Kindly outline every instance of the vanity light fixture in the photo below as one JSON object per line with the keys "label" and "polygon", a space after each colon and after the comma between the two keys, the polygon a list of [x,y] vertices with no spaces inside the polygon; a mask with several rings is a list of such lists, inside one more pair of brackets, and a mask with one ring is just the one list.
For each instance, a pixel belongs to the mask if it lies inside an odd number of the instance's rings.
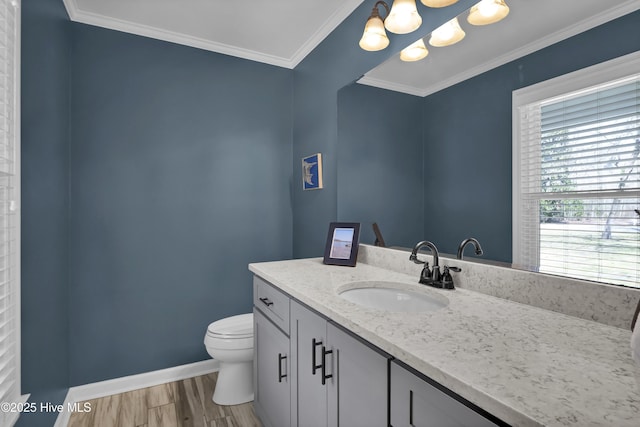
{"label": "vanity light fixture", "polygon": [[384,22],[385,28],[391,32],[398,34],[407,34],[419,28],[422,22],[422,18],[417,11],[416,2],[415,0],[394,0],[390,12]]}
{"label": "vanity light fixture", "polygon": [[436,8],[440,8],[448,6],[456,3],[459,0],[421,0],[422,4],[429,7]]}
{"label": "vanity light fixture", "polygon": [[450,46],[462,40],[466,35],[460,26],[457,17],[456,17],[437,28],[431,34],[429,42],[432,46],[439,47]]}
{"label": "vanity light fixture", "polygon": [[[365,26],[359,45],[363,50],[372,51],[378,51],[387,47],[390,43],[385,30],[398,34],[407,34],[419,28],[423,20],[417,11],[416,0],[394,0],[390,9],[386,2],[379,0],[375,4]],[[504,0],[481,0],[470,9],[467,21],[473,25],[488,25],[499,21],[508,15],[509,9]],[[439,47],[450,46],[462,40],[466,34],[461,28],[457,16],[431,32],[429,42],[432,46]],[[422,38],[401,51],[401,60],[409,62],[420,60],[429,54]],[[459,0],[420,0],[425,6],[439,8],[454,4]],[[379,12],[379,5],[385,9],[386,14],[383,18]]]}
{"label": "vanity light fixture", "polygon": [[428,55],[428,50],[424,43],[423,39],[419,39],[419,40],[413,43],[404,49],[400,53],[400,59],[405,62],[412,62],[420,60],[424,58]]}
{"label": "vanity light fixture", "polygon": [[362,38],[359,43],[359,45],[363,50],[370,51],[378,51],[386,48],[389,44],[389,40],[386,34],[384,24],[384,18],[381,17],[378,11],[378,6],[381,5],[385,8],[386,12],[385,18],[389,15],[389,6],[383,1],[377,1],[374,6],[371,14],[366,23]]}
{"label": "vanity light fixture", "polygon": [[506,17],[509,13],[509,9],[504,0],[481,0],[480,2],[473,6],[470,10],[467,20],[471,25],[486,25],[498,22]]}

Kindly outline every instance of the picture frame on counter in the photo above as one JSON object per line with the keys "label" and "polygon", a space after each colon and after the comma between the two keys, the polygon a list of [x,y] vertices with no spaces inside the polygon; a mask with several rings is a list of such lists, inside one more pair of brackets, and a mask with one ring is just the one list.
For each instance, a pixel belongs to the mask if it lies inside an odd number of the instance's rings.
{"label": "picture frame on counter", "polygon": [[349,266],[353,267],[356,266],[359,243],[360,227],[360,223],[338,222],[330,222],[324,254],[324,264],[333,265]]}

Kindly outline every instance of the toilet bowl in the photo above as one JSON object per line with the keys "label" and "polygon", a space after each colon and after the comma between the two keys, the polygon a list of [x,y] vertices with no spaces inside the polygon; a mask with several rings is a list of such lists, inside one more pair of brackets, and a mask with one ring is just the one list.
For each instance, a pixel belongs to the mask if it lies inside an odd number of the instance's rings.
{"label": "toilet bowl", "polygon": [[219,361],[220,365],[218,376],[212,400],[218,405],[236,405],[254,400],[253,385],[253,349],[254,345],[253,336],[253,314],[249,313],[225,318],[209,324],[204,340],[207,351],[211,357]]}

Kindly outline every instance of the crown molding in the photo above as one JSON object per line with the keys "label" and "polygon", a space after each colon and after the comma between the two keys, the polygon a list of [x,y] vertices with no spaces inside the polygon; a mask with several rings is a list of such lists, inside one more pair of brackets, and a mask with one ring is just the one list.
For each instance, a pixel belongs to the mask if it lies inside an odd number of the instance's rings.
{"label": "crown molding", "polygon": [[289,59],[215,42],[179,33],[164,30],[153,27],[88,12],[83,11],[78,8],[75,0],[63,0],[69,16],[72,21],[133,34],[201,49],[268,64],[286,68],[293,68],[293,61]]}
{"label": "crown molding", "polygon": [[294,68],[312,51],[348,16],[359,6],[362,0],[352,0],[344,1],[339,9],[335,11],[323,25],[289,58],[281,57],[208,40],[171,31],[164,30],[141,24],[102,15],[84,11],[78,7],[76,0],[63,0],[71,21],[129,33],[210,51],[290,69]]}
{"label": "crown molding", "polygon": [[380,79],[370,77],[370,76],[365,75],[357,80],[356,83],[393,91],[400,92],[421,97],[425,96],[421,94],[424,91],[420,88]]}
{"label": "crown molding", "polygon": [[367,84],[385,89],[394,90],[417,96],[425,97],[432,94],[495,68],[559,42],[640,9],[640,0],[631,0],[619,5],[611,7],[606,11],[572,25],[528,44],[484,63],[466,70],[436,84],[431,85],[425,88],[409,86],[372,78],[366,76],[359,80],[359,84],[365,80]]}
{"label": "crown molding", "polygon": [[335,11],[313,35],[303,43],[303,44],[294,54],[290,60],[292,66],[289,68],[294,68],[310,53],[346,19],[364,0],[346,0],[341,3],[341,7]]}

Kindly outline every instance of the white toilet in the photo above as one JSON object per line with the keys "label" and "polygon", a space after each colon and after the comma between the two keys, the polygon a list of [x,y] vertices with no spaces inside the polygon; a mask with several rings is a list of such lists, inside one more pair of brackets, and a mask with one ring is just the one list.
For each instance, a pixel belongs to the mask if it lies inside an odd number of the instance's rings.
{"label": "white toilet", "polygon": [[213,397],[215,403],[221,405],[236,405],[254,400],[253,385],[253,356],[254,352],[253,319],[253,314],[249,313],[225,318],[209,324],[204,340],[205,346],[210,356],[220,362],[218,377]]}

